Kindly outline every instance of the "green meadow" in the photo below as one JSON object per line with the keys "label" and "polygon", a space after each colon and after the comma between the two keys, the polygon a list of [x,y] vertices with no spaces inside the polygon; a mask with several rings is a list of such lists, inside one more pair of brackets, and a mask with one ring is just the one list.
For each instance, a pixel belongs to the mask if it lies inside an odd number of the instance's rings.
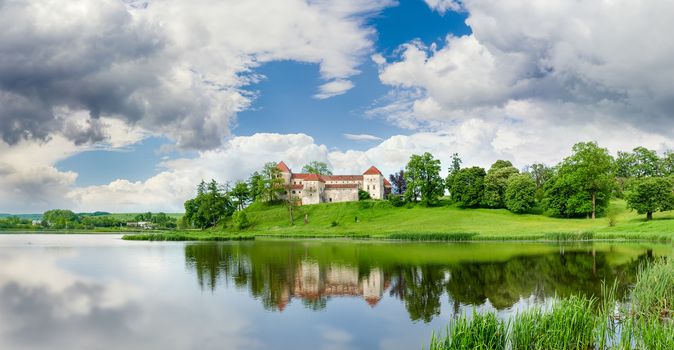
{"label": "green meadow", "polygon": [[[367,201],[310,205],[293,208],[294,224],[290,223],[289,208],[280,204],[255,203],[244,210],[250,225],[244,229],[235,230],[230,222],[225,222],[219,227],[206,230],[183,231],[159,234],[152,234],[151,239],[214,240],[228,236],[317,237],[381,238],[386,239],[467,241],[472,240],[570,240],[617,239],[659,241],[671,241],[674,236],[674,211],[654,214],[654,220],[647,222],[644,216],[628,210],[624,201],[618,200],[612,202],[607,215],[594,220],[583,218],[572,219],[551,217],[539,214],[516,214],[504,209],[462,209],[447,203],[432,207],[417,206],[405,207],[395,207],[386,201]],[[151,236],[139,235],[135,240]]]}

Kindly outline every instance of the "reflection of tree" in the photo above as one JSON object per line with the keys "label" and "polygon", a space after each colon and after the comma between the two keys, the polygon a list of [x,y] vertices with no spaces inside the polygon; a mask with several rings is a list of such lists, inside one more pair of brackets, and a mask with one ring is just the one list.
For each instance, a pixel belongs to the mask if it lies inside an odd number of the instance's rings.
{"label": "reflection of tree", "polygon": [[623,264],[611,264],[609,258],[611,252],[572,250],[537,255],[517,256],[500,262],[466,262],[441,264],[421,258],[408,263],[394,262],[381,253],[399,254],[404,245],[376,246],[378,255],[371,254],[372,245],[326,243],[314,245],[304,245],[297,242],[285,241],[281,242],[250,242],[215,244],[190,244],[185,247],[186,266],[195,272],[200,287],[214,290],[219,283],[234,283],[236,287],[248,290],[252,296],[260,300],[267,310],[282,310],[294,299],[300,299],[307,309],[318,310],[326,308],[328,300],[335,296],[347,296],[365,299],[371,306],[375,306],[386,288],[390,296],[402,300],[411,319],[429,322],[440,313],[442,294],[447,293],[457,313],[459,305],[480,305],[488,301],[499,310],[510,307],[521,298],[535,297],[539,299],[556,295],[562,297],[577,293],[600,297],[602,281],[618,281],[619,294],[634,281],[635,270],[641,263],[649,258],[646,252],[630,262]]}

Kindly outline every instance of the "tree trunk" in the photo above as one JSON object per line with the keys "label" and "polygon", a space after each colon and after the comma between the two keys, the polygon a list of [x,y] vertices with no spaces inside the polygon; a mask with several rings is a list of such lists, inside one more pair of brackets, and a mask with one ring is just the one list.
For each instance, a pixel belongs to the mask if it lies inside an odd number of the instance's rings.
{"label": "tree trunk", "polygon": [[647,221],[652,220],[653,218],[653,212],[649,211],[648,213],[647,211]]}
{"label": "tree trunk", "polygon": [[592,218],[593,220],[596,219],[596,192],[593,192],[592,195]]}

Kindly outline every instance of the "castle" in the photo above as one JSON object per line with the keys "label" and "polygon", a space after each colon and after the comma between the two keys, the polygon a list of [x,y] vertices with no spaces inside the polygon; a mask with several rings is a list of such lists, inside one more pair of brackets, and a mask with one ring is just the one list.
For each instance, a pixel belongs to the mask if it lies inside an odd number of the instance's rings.
{"label": "castle", "polygon": [[301,173],[292,173],[291,169],[282,161],[276,165],[284,182],[285,191],[283,195],[286,199],[288,195],[299,198],[303,205],[330,202],[338,202],[359,201],[358,191],[361,190],[368,192],[372,199],[385,199],[390,192],[391,184],[376,167],[372,166],[361,175],[324,175]]}

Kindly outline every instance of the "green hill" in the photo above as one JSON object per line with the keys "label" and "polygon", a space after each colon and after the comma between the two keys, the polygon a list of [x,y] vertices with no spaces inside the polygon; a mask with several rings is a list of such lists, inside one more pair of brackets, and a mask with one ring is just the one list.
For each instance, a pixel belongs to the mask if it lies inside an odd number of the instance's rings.
{"label": "green hill", "polygon": [[228,228],[176,233],[175,239],[215,239],[230,236],[327,237],[343,236],[349,237],[396,238],[402,239],[477,240],[536,239],[566,240],[589,239],[636,239],[670,241],[674,238],[674,212],[656,213],[654,221],[646,222],[645,216],[626,210],[624,201],[612,201],[609,216],[594,220],[588,219],[564,219],[532,214],[517,215],[503,209],[461,209],[451,205],[445,205],[429,208],[420,206],[406,207],[394,207],[385,201],[362,201],[364,202],[330,203],[295,207],[295,224],[291,226],[288,207],[278,204],[255,203],[245,210],[251,226],[242,230],[233,230],[229,222],[224,225]]}

